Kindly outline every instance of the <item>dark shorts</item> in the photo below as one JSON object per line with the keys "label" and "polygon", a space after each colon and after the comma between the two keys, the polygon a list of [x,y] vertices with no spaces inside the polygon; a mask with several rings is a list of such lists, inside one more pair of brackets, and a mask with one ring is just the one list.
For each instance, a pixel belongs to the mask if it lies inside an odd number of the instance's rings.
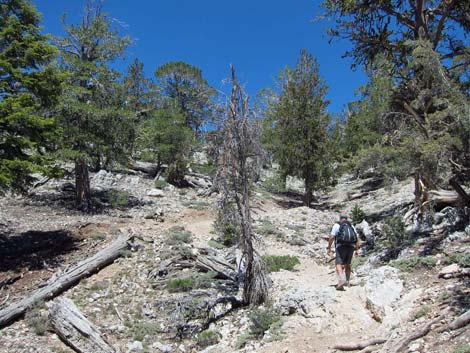
{"label": "dark shorts", "polygon": [[336,249],[336,257],[335,262],[336,264],[347,265],[351,264],[352,259],[355,249],[356,248],[348,245],[339,245]]}

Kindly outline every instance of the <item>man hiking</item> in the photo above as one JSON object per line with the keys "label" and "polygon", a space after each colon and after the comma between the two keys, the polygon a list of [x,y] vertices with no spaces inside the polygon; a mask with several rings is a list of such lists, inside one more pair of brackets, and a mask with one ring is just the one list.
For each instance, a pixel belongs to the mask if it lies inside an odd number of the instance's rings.
{"label": "man hiking", "polygon": [[350,286],[351,262],[354,253],[358,257],[359,239],[355,229],[348,220],[348,216],[341,213],[339,222],[335,223],[331,231],[327,250],[330,259],[332,255],[331,246],[335,241],[336,259],[335,257],[336,270],[338,278],[338,284],[336,287],[337,290],[344,290],[344,286]]}

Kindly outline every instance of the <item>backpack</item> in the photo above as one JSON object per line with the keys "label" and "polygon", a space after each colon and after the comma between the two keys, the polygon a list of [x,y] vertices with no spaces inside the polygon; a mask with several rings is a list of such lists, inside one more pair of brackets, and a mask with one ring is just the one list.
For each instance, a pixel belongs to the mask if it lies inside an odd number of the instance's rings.
{"label": "backpack", "polygon": [[336,240],[338,244],[347,244],[352,245],[356,243],[357,241],[357,236],[356,232],[352,226],[351,223],[347,222],[337,222],[340,226],[340,228],[337,235],[336,236]]}

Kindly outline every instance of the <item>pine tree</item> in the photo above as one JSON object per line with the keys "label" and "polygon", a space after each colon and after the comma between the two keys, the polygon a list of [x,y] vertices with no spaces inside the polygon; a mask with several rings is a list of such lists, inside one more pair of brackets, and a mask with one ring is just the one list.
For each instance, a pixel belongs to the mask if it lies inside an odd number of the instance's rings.
{"label": "pine tree", "polygon": [[282,174],[296,176],[304,180],[305,187],[304,204],[310,206],[313,196],[313,191],[329,184],[332,178],[331,162],[328,151],[328,144],[329,138],[327,129],[330,119],[325,110],[328,103],[325,97],[327,88],[319,73],[318,63],[306,50],[302,50],[299,61],[293,70],[287,67],[281,74],[282,80],[281,92],[278,99],[271,103],[271,108],[267,113],[270,120],[270,128],[274,129],[275,141],[273,148],[275,158],[279,163]]}
{"label": "pine tree", "polygon": [[64,70],[68,73],[67,85],[61,103],[61,123],[64,131],[62,152],[65,158],[74,161],[75,165],[76,189],[76,203],[78,208],[88,213],[92,209],[90,183],[89,178],[89,168],[92,164],[97,168],[108,165],[115,160],[124,161],[128,152],[129,140],[132,134],[129,130],[132,117],[123,100],[123,88],[119,81],[119,75],[107,65],[111,62],[120,57],[130,42],[129,38],[119,36],[108,15],[102,11],[103,2],[96,4],[90,0],[87,4],[85,13],[80,24],[76,25],[65,25],[65,18],[64,23],[67,36],[58,40]]}
{"label": "pine tree", "polygon": [[0,159],[0,190],[12,189],[23,191],[34,181],[32,174],[37,173],[49,174],[53,172],[53,161],[47,152],[52,147],[57,135],[57,125],[54,117],[51,113],[51,109],[56,103],[61,87],[61,78],[52,63],[57,53],[56,49],[48,42],[48,37],[41,34],[40,21],[40,15],[29,0],[1,0],[0,5]]}
{"label": "pine tree", "polygon": [[211,119],[214,107],[213,108],[212,99],[216,92],[207,82],[203,77],[200,69],[184,62],[170,62],[158,68],[155,73],[159,87],[164,95],[168,98],[169,104],[176,103],[181,111],[185,116],[187,127],[192,129],[196,137],[201,137],[201,128]]}

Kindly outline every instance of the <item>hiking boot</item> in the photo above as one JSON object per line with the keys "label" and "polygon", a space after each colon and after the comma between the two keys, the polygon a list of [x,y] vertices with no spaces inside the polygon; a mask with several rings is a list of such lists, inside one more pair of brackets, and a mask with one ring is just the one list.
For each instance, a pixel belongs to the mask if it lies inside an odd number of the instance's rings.
{"label": "hiking boot", "polygon": [[343,291],[345,290],[344,287],[346,283],[345,281],[339,281],[338,285],[336,286],[336,290]]}

